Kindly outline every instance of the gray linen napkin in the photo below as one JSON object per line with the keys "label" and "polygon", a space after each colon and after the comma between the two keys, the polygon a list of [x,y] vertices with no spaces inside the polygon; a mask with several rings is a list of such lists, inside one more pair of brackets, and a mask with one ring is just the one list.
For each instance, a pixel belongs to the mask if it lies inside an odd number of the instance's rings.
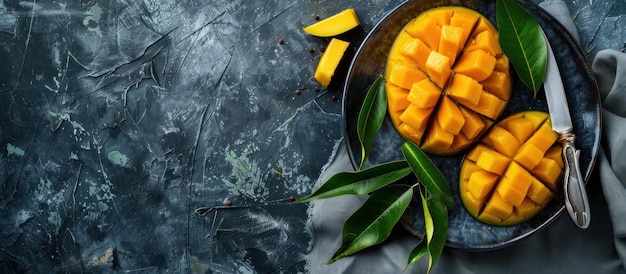
{"label": "gray linen napkin", "polygon": [[[626,265],[626,161],[622,160],[626,147],[626,97],[626,54],[612,50],[603,50],[598,53],[592,65],[600,88],[603,104],[603,138],[597,166],[601,184],[590,182],[589,195],[592,213],[592,222],[588,230],[580,230],[572,222],[567,214],[563,214],[548,227],[514,245],[493,251],[479,252],[445,249],[432,273],[624,273]],[[311,273],[401,273],[410,251],[417,243],[418,239],[400,231],[385,243],[327,265],[325,263],[341,245],[341,231],[343,223],[364,201],[366,197],[350,196],[334,198],[312,202],[309,211],[313,236],[310,252],[307,259],[307,270]],[[539,5],[549,12],[565,26],[573,37],[578,40],[578,34],[566,5],[561,0],[547,0]],[[340,147],[331,164],[325,168],[317,182],[318,186],[336,172],[353,170],[344,147]],[[408,269],[405,273],[426,273],[428,261],[423,259]]]}
{"label": "gray linen napkin", "polygon": [[615,240],[615,247],[623,262],[626,262],[626,162],[623,157],[626,150],[626,107],[626,54],[615,50],[608,49],[598,52],[592,66],[598,83],[603,104],[603,126],[604,132],[601,142],[602,146],[599,156],[599,173],[602,187],[611,218]]}

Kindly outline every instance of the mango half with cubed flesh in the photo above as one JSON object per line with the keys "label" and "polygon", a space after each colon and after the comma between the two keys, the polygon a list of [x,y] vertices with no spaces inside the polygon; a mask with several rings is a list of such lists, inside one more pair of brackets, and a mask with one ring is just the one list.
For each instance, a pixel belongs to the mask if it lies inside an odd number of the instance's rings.
{"label": "mango half with cubed flesh", "polygon": [[484,223],[497,226],[510,226],[526,221],[533,217],[551,201],[561,186],[563,172],[562,147],[557,141],[558,136],[552,129],[548,113],[537,111],[526,111],[508,117],[499,122],[489,131],[478,145],[469,151],[462,163],[460,174],[460,184],[459,188],[461,200],[470,215]]}
{"label": "mango half with cubed flesh", "polygon": [[417,144],[426,152],[439,155],[447,155],[457,153],[477,142],[504,110],[511,93],[511,82],[508,59],[500,47],[497,31],[488,19],[476,11],[462,7],[439,7],[424,12],[407,24],[396,38],[389,54],[385,74],[389,113],[391,120],[399,134],[404,138]]}

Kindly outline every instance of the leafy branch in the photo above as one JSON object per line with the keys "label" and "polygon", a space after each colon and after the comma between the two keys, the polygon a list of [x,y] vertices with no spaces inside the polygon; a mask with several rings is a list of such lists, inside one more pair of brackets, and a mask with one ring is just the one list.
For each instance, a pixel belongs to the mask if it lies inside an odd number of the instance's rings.
{"label": "leafy branch", "polygon": [[[448,219],[447,210],[454,207],[452,195],[448,185],[441,173],[434,164],[420,148],[411,142],[405,142],[402,148],[404,159],[381,164],[365,169],[361,169],[369,153],[370,146],[379,130],[387,110],[386,92],[383,78],[379,76],[369,88],[359,116],[358,125],[359,138],[361,142],[362,156],[359,170],[352,172],[343,172],[333,175],[321,186],[310,195],[296,201],[298,203],[350,194],[358,195],[369,194],[369,197],[362,206],[347,219],[343,227],[342,245],[327,263],[332,263],[339,259],[383,242],[390,236],[391,232],[405,212],[416,191],[420,192],[426,224],[426,232],[424,240],[415,248],[419,251],[417,255],[412,252],[407,261],[407,267],[426,254],[430,256],[429,271],[440,256],[445,244]],[[418,179],[414,185],[407,185],[398,181],[412,174]]]}

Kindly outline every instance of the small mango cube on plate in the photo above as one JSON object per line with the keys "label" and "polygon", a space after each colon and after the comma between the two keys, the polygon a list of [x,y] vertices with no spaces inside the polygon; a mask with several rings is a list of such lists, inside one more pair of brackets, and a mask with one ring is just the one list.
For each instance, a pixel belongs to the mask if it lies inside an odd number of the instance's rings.
{"label": "small mango cube on plate", "polygon": [[543,157],[544,152],[531,143],[524,143],[520,148],[516,154],[513,159],[525,168],[530,170],[535,168],[539,163]]}
{"label": "small mango cube on plate", "polygon": [[483,88],[476,80],[468,76],[461,74],[455,74],[452,78],[450,86],[447,91],[451,96],[464,105],[468,107],[472,107],[477,105],[480,99]]}
{"label": "small mango cube on plate", "polygon": [[391,112],[402,111],[406,109],[411,103],[408,98],[409,91],[394,85],[387,85],[385,88],[393,90],[387,93],[388,106],[388,110]]}
{"label": "small mango cube on plate", "polygon": [[475,36],[466,48],[466,52],[467,51],[481,50],[486,52],[495,57],[503,53],[499,43],[498,39],[495,33],[487,30],[479,33]]}
{"label": "small mango cube on plate", "polygon": [[457,27],[448,25],[444,25],[441,30],[441,38],[440,36],[438,51],[449,58],[450,64],[454,63],[462,45],[463,35],[464,31],[462,27]]}
{"label": "small mango cube on plate", "polygon": [[497,126],[492,128],[487,136],[489,140],[491,145],[499,152],[511,158],[518,149],[520,145],[519,141],[515,137],[515,136],[508,131],[501,127]]}
{"label": "small mango cube on plate", "polygon": [[507,122],[506,127],[508,131],[512,133],[520,143],[524,143],[534,132],[534,127],[533,122],[529,120],[522,117],[514,119],[510,120],[512,121]]}
{"label": "small mango cube on plate", "polygon": [[458,134],[464,126],[465,120],[463,115],[456,104],[448,97],[443,97],[438,110],[437,116],[438,122],[442,129],[454,135]]}
{"label": "small mango cube on plate", "polygon": [[417,65],[420,70],[426,70],[426,66],[425,66],[427,59],[430,54],[431,50],[422,40],[416,38],[412,38],[408,41],[405,41],[401,46],[400,50],[400,54],[406,58],[411,60]]}
{"label": "small mango cube on plate", "polygon": [[483,199],[492,191],[498,180],[499,176],[496,174],[491,173],[483,170],[484,171],[477,171],[472,173],[469,178],[468,187],[469,192],[475,197],[479,199]]}
{"label": "small mango cube on plate", "polygon": [[410,90],[414,82],[426,79],[426,76],[423,72],[416,68],[405,65],[399,64],[392,64],[390,71],[389,76],[386,80],[390,83],[405,89]]}
{"label": "small mango cube on plate", "polygon": [[435,107],[441,96],[442,92],[437,86],[428,79],[424,79],[414,83],[411,88],[407,96],[407,100],[414,104],[418,107],[424,108]]}
{"label": "small mango cube on plate", "polygon": [[447,56],[442,54],[435,51],[431,51],[425,65],[429,76],[431,80],[441,88],[445,87],[451,72],[450,63],[450,58]]}
{"label": "small mango cube on plate", "polygon": [[434,108],[420,108],[413,104],[411,104],[403,113],[399,118],[404,123],[418,131],[423,131],[426,127],[429,118]]}
{"label": "small mango cube on plate", "polygon": [[439,43],[439,39],[441,31],[441,26],[437,22],[435,18],[425,15],[427,16],[421,16],[411,22],[405,27],[405,31],[412,36],[425,42],[429,48],[433,49],[434,48],[436,49]]}
{"label": "small mango cube on plate", "polygon": [[453,68],[454,72],[466,75],[474,79],[479,82],[484,80],[488,78],[493,73],[496,63],[496,58],[488,53],[482,50],[476,50],[474,51],[466,52],[460,57],[458,61]]}
{"label": "small mango cube on plate", "polygon": [[461,130],[465,136],[466,136],[470,139],[476,138],[484,130],[487,125],[479,115],[475,113],[470,111],[463,107],[458,108],[461,112],[465,120],[463,127]]}
{"label": "small mango cube on plate", "polygon": [[509,164],[511,160],[508,157],[493,150],[483,150],[478,157],[476,164],[480,167],[490,172],[497,174],[503,174]]}

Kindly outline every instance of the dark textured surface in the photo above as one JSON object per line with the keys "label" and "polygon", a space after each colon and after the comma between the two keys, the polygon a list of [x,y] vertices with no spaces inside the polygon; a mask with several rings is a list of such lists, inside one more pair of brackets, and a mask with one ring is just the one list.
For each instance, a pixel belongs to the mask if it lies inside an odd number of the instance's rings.
{"label": "dark textured surface", "polygon": [[[313,233],[308,226],[307,205],[288,205],[288,197],[307,195],[342,143],[341,106],[332,96],[341,97],[341,80],[347,71],[338,72],[339,84],[327,91],[317,91],[312,75],[327,40],[303,34],[301,27],[315,22],[314,15],[325,18],[347,7],[355,7],[364,25],[349,38],[355,48],[375,24],[402,1],[279,1],[79,1],[4,1],[0,4],[0,272],[64,273],[71,272],[178,272],[182,273],[303,272]],[[583,51],[591,58],[602,48],[624,49],[624,4],[618,1],[575,1],[568,4],[580,32]]]}

